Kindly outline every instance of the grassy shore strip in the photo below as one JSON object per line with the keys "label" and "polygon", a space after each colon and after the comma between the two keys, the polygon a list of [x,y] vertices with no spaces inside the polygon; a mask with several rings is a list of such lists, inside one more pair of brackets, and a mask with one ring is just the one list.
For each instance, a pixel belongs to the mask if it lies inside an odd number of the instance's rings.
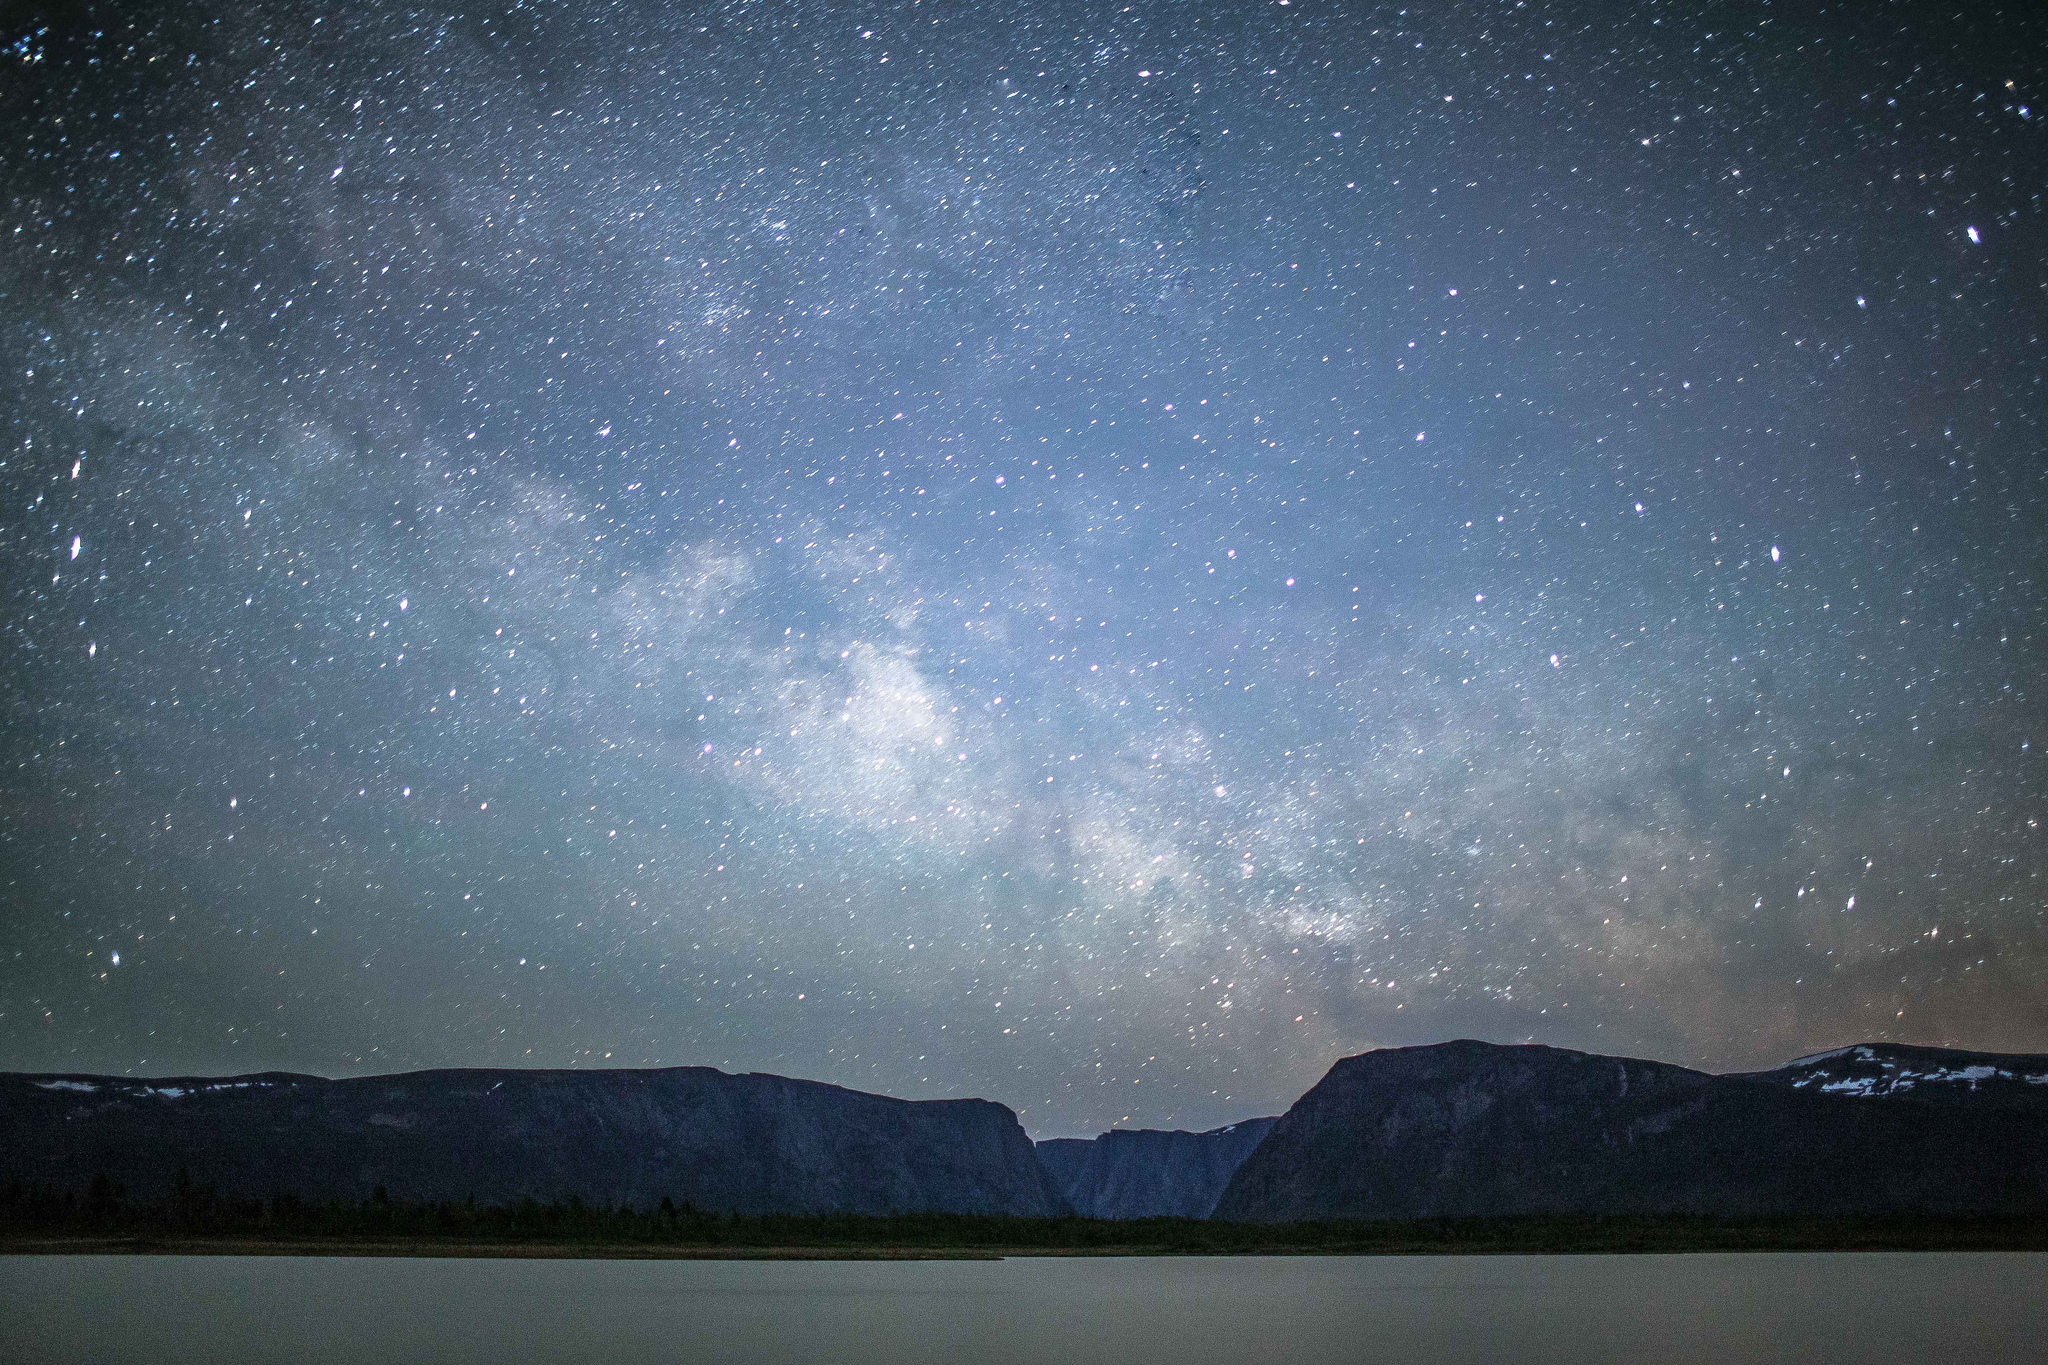
{"label": "grassy shore strip", "polygon": [[483,1228],[244,1227],[0,1227],[0,1254],[276,1255],[642,1259],[914,1260],[1062,1256],[1559,1255],[1825,1251],[2048,1251],[2048,1219],[1737,1222],[1694,1218],[1596,1218],[1528,1217],[1254,1225],[1163,1219],[1127,1222],[908,1215],[893,1218],[699,1217],[692,1226],[680,1218],[667,1228],[621,1227],[617,1210],[608,1217],[544,1229]]}

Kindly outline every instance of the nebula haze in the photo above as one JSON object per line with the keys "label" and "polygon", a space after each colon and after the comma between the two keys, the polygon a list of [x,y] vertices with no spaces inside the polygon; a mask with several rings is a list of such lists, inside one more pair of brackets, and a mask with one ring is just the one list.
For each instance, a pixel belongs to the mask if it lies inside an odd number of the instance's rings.
{"label": "nebula haze", "polygon": [[1860,1038],[2048,1050],[2042,834],[2045,459],[2042,17],[2026,9],[1721,4],[925,4],[517,4],[467,10],[99,5],[0,32],[0,488],[0,1067],[139,1073],[699,1064],[1010,1103],[1037,1136],[1130,1124],[1202,1128],[1281,1108],[1344,1053],[1455,1036],[1536,1041],[1737,1069]]}

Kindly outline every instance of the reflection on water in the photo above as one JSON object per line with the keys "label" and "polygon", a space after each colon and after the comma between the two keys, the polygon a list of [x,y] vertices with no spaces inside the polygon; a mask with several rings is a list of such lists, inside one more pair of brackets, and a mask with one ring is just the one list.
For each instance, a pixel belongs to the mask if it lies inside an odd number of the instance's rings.
{"label": "reflection on water", "polygon": [[1269,1361],[1512,1362],[1998,1362],[2028,1359],[2048,1337],[2048,1254],[1787,1254],[1569,1257],[1024,1259],[999,1262],[666,1262],[210,1257],[0,1257],[0,1360],[9,1365],[306,1362],[1055,1362],[1064,1365]]}

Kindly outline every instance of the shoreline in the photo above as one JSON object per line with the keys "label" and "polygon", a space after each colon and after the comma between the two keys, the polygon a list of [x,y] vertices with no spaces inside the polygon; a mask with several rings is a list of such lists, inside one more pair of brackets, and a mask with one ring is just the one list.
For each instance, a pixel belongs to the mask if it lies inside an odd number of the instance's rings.
{"label": "shoreline", "polygon": [[78,1255],[563,1260],[790,1261],[895,1261],[1093,1258],[1682,1255],[1756,1253],[2048,1252],[2048,1226],[2031,1229],[1980,1229],[1862,1230],[1720,1229],[1717,1236],[1678,1232],[1546,1239],[1503,1236],[1435,1237],[1415,1236],[1320,1244],[1277,1240],[1269,1244],[1199,1245],[1142,1242],[1087,1245],[690,1244],[589,1241],[501,1241],[419,1238],[378,1239],[217,1236],[17,1236],[0,1238],[0,1257]]}
{"label": "shoreline", "polygon": [[440,1259],[749,1260],[885,1261],[1004,1259],[1001,1253],[981,1248],[673,1246],[614,1244],[311,1240],[296,1239],[80,1237],[0,1240],[0,1255],[141,1255],[170,1256],[366,1257]]}

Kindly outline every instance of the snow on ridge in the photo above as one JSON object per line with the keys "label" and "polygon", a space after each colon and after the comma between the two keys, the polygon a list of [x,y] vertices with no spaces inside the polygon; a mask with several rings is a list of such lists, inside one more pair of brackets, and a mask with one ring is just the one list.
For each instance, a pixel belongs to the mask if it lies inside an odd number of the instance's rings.
{"label": "snow on ridge", "polygon": [[52,1080],[32,1082],[39,1089],[80,1093],[99,1093],[105,1089],[113,1089],[134,1097],[149,1097],[167,1099],[179,1099],[191,1094],[252,1088],[271,1088],[276,1082],[261,1080],[244,1080],[175,1085],[160,1085],[147,1081],[135,1081],[120,1079],[99,1083],[60,1078]]}
{"label": "snow on ridge", "polygon": [[141,1087],[142,1093],[160,1098],[175,1099],[192,1094],[251,1088],[270,1088],[275,1082],[256,1080],[242,1080],[204,1083],[185,1086],[155,1086],[144,1082]]}
{"label": "snow on ridge", "polygon": [[1966,1086],[1974,1092],[1986,1080],[2048,1085],[2048,1074],[2021,1073],[1984,1062],[1960,1066],[1938,1066],[1924,1070],[1910,1069],[1893,1060],[1876,1058],[1868,1048],[1845,1048],[1804,1060],[1810,1063],[1857,1053],[1856,1061],[1876,1062],[1880,1074],[1830,1078],[1827,1070],[1818,1070],[1791,1081],[1795,1088],[1820,1090],[1829,1093],[1863,1096],[1909,1093],[1921,1086]]}
{"label": "snow on ridge", "polygon": [[1987,1064],[1978,1064],[1957,1068],[1921,1073],[1902,1073],[1900,1078],[1910,1084],[1921,1080],[1939,1083],[1967,1082],[1973,1090],[1980,1081],[1996,1079],[2034,1084],[2048,1084],[2048,1074],[2025,1074]]}

